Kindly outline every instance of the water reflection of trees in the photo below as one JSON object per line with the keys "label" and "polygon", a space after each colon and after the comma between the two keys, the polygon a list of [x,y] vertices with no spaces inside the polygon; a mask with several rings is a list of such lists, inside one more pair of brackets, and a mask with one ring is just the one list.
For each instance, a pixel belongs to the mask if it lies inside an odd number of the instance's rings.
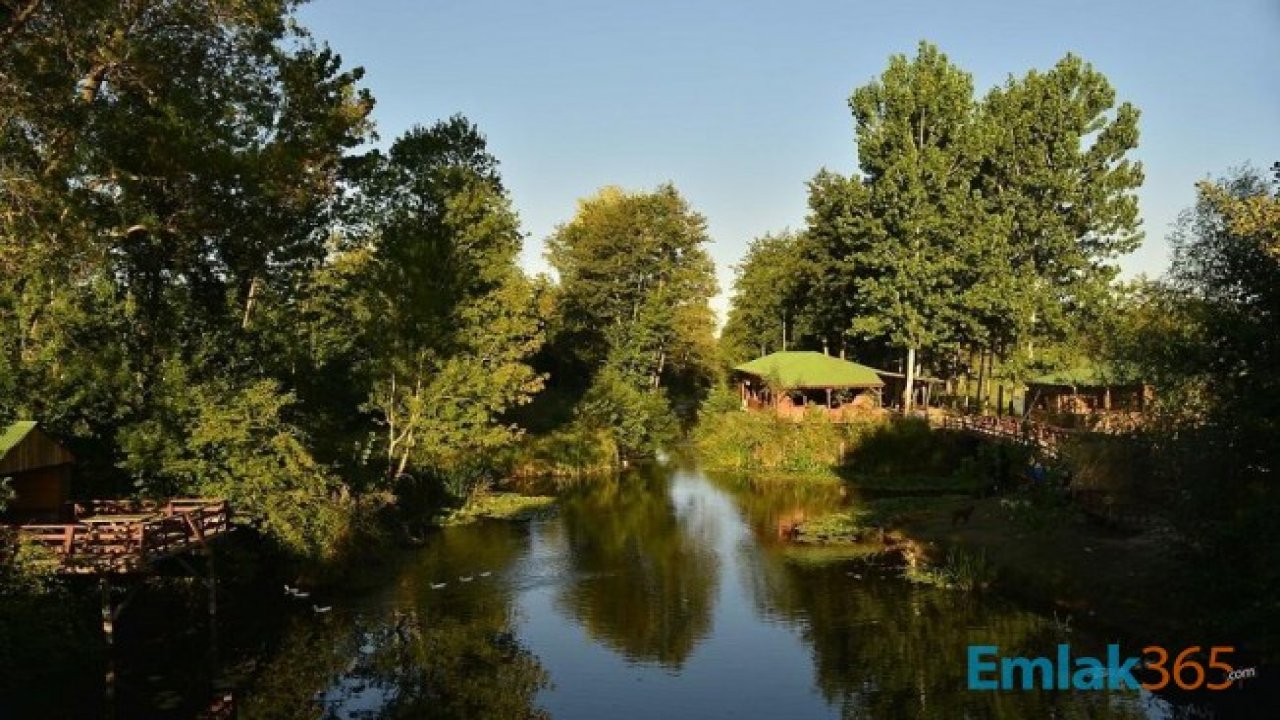
{"label": "water reflection of trees", "polygon": [[717,558],[713,547],[697,534],[699,517],[678,514],[659,469],[647,469],[601,483],[562,500],[563,529],[573,576],[558,599],[563,612],[579,621],[591,636],[633,660],[653,662],[680,668],[698,642],[709,633],[718,580]]}
{"label": "water reflection of trees", "polygon": [[[1098,692],[1080,693],[1028,692],[990,693],[967,690],[966,651],[969,644],[996,644],[1004,655],[1051,655],[1056,643],[1062,641],[1052,623],[1038,615],[1017,610],[995,598],[914,585],[858,562],[797,562],[778,541],[743,549],[743,579],[761,614],[784,620],[797,627],[813,650],[816,684],[827,700],[841,708],[843,717],[997,717],[1120,718],[1141,717],[1134,695],[1120,696]],[[728,492],[759,538],[772,538],[775,525],[797,514],[818,515],[858,501],[838,485],[807,482],[753,482],[731,477],[716,477],[717,485]],[[1068,638],[1076,652],[1101,652],[1078,637]]]}
{"label": "water reflection of trees", "polygon": [[761,480],[736,474],[718,474],[712,477],[716,485],[730,495],[746,523],[765,545],[783,539],[785,529],[843,507],[853,500],[853,494],[843,482],[806,479],[791,480],[787,479]]}
{"label": "water reflection of trees", "polygon": [[[503,524],[451,529],[426,547],[396,583],[387,602],[360,613],[341,613],[294,617],[283,644],[262,669],[241,708],[244,717],[291,718],[337,717],[440,718],[483,717],[522,719],[545,717],[534,705],[538,691],[548,684],[548,676],[537,660],[515,637],[511,590],[500,575],[528,545],[525,528]],[[430,582],[447,581],[449,586],[433,591]],[[486,569],[494,574],[482,581],[475,574]],[[477,578],[470,583],[458,583],[460,574]]]}
{"label": "water reflection of trees", "polygon": [[1007,606],[994,598],[909,584],[862,567],[859,578],[852,577],[849,563],[806,565],[794,563],[777,554],[761,554],[752,581],[757,604],[793,621],[813,649],[816,683],[828,701],[841,707],[844,718],[884,717],[1119,718],[1141,717],[1135,695],[1110,695],[1100,692],[976,692],[966,689],[966,648],[971,644],[998,644],[1002,655],[1052,655],[1056,642],[1069,641],[1075,652],[1101,652],[1101,648],[1075,636],[1060,637],[1051,620]]}

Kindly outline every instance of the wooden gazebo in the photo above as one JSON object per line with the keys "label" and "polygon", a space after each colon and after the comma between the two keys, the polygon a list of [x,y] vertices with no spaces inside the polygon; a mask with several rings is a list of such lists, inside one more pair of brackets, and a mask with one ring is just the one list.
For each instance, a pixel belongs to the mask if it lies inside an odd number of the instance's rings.
{"label": "wooden gazebo", "polygon": [[843,420],[881,407],[884,383],[875,370],[867,366],[811,351],[782,351],[734,367],[744,410],[769,409],[785,417],[799,419],[808,411],[821,410],[834,420]]}

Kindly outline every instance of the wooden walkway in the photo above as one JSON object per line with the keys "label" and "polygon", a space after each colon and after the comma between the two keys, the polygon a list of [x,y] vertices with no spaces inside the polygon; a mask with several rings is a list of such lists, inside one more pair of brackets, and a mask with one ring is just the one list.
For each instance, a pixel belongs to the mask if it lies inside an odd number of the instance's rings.
{"label": "wooden walkway", "polygon": [[197,498],[172,499],[163,505],[125,501],[93,501],[76,522],[63,524],[31,524],[15,526],[20,536],[49,550],[58,563],[58,571],[67,574],[131,574],[144,573],[159,560],[193,550],[207,549],[207,541],[231,530],[229,506],[225,500]]}
{"label": "wooden walkway", "polygon": [[1008,416],[1003,417],[945,414],[940,423],[935,420],[931,423],[943,429],[974,434],[998,440],[1030,446],[1052,460],[1057,458],[1063,441],[1072,435],[1073,431],[1023,418]]}

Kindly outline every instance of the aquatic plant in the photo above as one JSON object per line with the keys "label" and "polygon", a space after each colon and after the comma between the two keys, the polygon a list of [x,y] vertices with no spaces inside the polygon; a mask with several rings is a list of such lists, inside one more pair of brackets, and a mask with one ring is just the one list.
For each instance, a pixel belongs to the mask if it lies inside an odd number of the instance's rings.
{"label": "aquatic plant", "polygon": [[947,552],[941,563],[932,566],[925,563],[909,564],[904,573],[905,577],[913,582],[969,592],[985,588],[995,579],[996,569],[988,559],[985,550],[971,552],[958,547],[952,547]]}

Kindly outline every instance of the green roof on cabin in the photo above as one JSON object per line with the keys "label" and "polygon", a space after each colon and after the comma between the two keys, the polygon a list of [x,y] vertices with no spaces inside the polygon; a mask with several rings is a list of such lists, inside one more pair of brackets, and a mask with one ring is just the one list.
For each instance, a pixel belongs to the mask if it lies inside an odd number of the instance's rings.
{"label": "green roof on cabin", "polygon": [[815,351],[785,351],[770,354],[735,367],[736,371],[759,377],[767,381],[777,381],[785,388],[858,388],[881,387],[885,384],[875,370],[867,366],[833,357]]}
{"label": "green roof on cabin", "polygon": [[34,421],[18,421],[11,424],[0,433],[0,459],[2,459],[28,435],[38,424]]}
{"label": "green roof on cabin", "polygon": [[1054,385],[1080,387],[1097,387],[1141,384],[1141,380],[1129,374],[1091,365],[1085,365],[1049,373],[1036,377],[1028,381],[1028,385]]}

